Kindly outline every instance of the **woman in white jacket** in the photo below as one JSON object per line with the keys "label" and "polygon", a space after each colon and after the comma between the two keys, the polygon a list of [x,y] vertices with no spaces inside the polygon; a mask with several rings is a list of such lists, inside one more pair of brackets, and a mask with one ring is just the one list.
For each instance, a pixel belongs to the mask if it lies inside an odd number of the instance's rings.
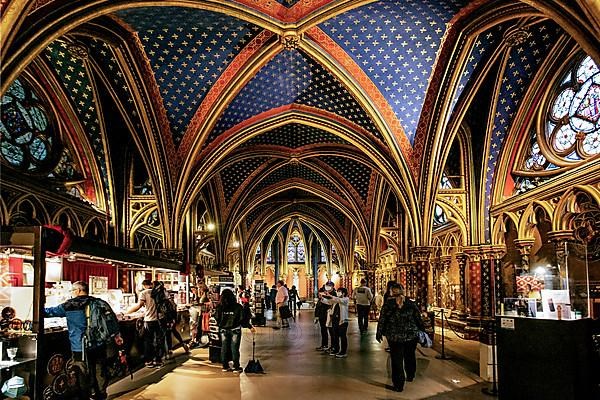
{"label": "woman in white jacket", "polygon": [[346,288],[339,288],[337,292],[338,297],[332,296],[323,296],[323,303],[333,305],[328,312],[328,317],[327,326],[332,327],[335,332],[335,336],[332,339],[332,348],[339,351],[331,353],[331,355],[335,355],[336,358],[347,358],[347,346],[348,348],[347,334],[349,315],[348,309],[349,301],[348,292]]}

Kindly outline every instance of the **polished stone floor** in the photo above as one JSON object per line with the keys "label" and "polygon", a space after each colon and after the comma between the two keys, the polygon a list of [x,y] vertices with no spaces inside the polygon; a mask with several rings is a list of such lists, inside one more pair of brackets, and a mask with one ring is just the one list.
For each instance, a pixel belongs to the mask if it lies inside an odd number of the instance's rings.
{"label": "polished stone floor", "polygon": [[[434,357],[439,354],[432,349],[417,348],[417,375],[414,382],[407,383],[402,393],[393,392],[385,388],[391,383],[389,358],[382,344],[376,343],[375,334],[376,323],[370,323],[368,335],[361,337],[358,333],[356,318],[351,319],[349,330],[349,356],[345,359],[337,359],[314,350],[319,344],[319,331],[312,321],[312,310],[302,310],[290,330],[274,330],[269,327],[259,327],[256,336],[256,357],[267,372],[263,375],[222,372],[220,363],[213,364],[208,361],[208,351],[204,349],[193,350],[191,356],[181,354],[160,370],[144,369],[137,372],[133,380],[125,379],[109,387],[110,398],[122,400],[129,399],[141,400],[192,399],[207,398],[212,400],[225,399],[269,399],[274,398],[287,400],[324,398],[361,399],[485,399],[490,397],[482,394],[481,389],[488,386],[473,373],[453,360],[441,360]],[[243,367],[252,356],[252,334],[245,329],[242,342],[241,355]]]}

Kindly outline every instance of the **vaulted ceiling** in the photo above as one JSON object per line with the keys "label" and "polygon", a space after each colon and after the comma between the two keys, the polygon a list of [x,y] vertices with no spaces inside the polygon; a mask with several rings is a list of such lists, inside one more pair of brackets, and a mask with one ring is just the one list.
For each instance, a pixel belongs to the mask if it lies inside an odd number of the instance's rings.
{"label": "vaulted ceiling", "polygon": [[498,1],[428,0],[382,1],[313,0],[127,1],[73,2],[57,1],[29,1],[21,14],[8,7],[3,16],[2,93],[18,78],[28,79],[53,96],[54,111],[74,142],[87,140],[79,155],[93,165],[88,173],[108,214],[119,216],[126,186],[117,159],[129,155],[119,147],[130,142],[151,181],[167,243],[180,248],[188,212],[201,196],[223,229],[222,248],[233,234],[246,236],[254,248],[272,227],[294,217],[328,235],[338,250],[352,254],[350,237],[356,237],[374,253],[388,195],[397,198],[409,224],[410,236],[418,243],[423,222],[431,219],[431,197],[440,179],[445,155],[455,132],[478,89],[494,64],[503,85],[492,101],[500,106],[492,123],[496,133],[482,146],[491,149],[481,180],[489,193],[497,157],[520,102],[551,48],[566,36],[574,36],[592,54],[599,37],[570,21],[561,29],[556,21],[587,13],[585,6],[548,5],[546,1]]}

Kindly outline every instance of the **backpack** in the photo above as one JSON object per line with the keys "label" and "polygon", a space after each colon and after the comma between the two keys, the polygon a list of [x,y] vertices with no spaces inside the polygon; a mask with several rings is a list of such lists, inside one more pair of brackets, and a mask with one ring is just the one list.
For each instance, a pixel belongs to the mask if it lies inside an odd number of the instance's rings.
{"label": "backpack", "polygon": [[177,320],[177,312],[176,305],[167,297],[165,288],[163,286],[159,286],[152,289],[151,294],[152,299],[155,301],[159,319],[166,319],[167,322],[171,322]]}
{"label": "backpack", "polygon": [[91,297],[85,308],[85,312],[87,325],[84,335],[85,343],[85,348],[95,348],[112,341],[116,335],[120,334],[119,327],[119,323],[116,315],[108,303],[101,299]]}

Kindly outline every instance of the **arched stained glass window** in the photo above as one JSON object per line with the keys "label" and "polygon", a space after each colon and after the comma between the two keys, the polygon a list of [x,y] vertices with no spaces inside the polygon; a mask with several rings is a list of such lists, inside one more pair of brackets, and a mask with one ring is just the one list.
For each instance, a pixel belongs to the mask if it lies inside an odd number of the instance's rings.
{"label": "arched stained glass window", "polygon": [[50,173],[61,159],[62,146],[51,123],[43,103],[25,81],[17,79],[12,84],[0,100],[2,108],[0,120],[0,132],[1,136],[0,153],[3,161],[16,168],[33,173]]}
{"label": "arched stained glass window", "polygon": [[303,241],[298,232],[294,232],[290,238],[288,245],[288,262],[290,263],[305,262],[305,249]]}

